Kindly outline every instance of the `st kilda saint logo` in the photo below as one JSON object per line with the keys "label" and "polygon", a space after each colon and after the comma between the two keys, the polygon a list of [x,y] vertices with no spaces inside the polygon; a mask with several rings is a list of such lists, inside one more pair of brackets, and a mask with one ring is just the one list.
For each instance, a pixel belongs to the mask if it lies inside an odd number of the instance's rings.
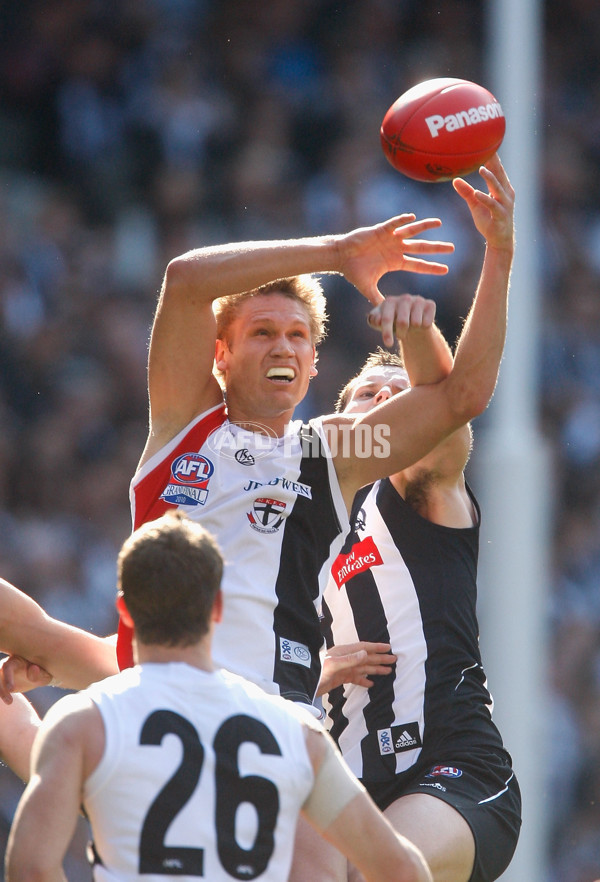
{"label": "st kilda saint logo", "polygon": [[270,498],[257,498],[253,504],[253,508],[251,512],[247,512],[247,516],[251,526],[260,533],[276,533],[287,516],[286,508],[287,504],[281,501]]}

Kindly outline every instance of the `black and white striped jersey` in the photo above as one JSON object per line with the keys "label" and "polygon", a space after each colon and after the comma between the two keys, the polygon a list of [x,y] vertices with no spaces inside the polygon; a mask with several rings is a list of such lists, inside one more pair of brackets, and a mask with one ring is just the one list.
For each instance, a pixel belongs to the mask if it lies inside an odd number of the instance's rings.
{"label": "black and white striped jersey", "polygon": [[[476,585],[479,525],[461,530],[437,525],[421,517],[401,497],[387,478],[358,492],[351,516],[351,531],[333,565],[324,597],[322,626],[328,645],[350,643],[358,640],[389,642],[398,658],[391,675],[376,677],[371,689],[350,685],[335,689],[324,699],[328,726],[355,775],[368,781],[384,781],[411,768],[420,757],[479,747],[502,751],[502,740],[491,718],[492,703],[481,662],[476,611]],[[480,509],[471,493],[478,519]]]}

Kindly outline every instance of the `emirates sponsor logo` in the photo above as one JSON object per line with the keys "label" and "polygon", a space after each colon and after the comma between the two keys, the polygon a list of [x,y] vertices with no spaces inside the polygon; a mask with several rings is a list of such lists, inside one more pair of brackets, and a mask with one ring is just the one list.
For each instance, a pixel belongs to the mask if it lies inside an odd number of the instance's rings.
{"label": "emirates sponsor logo", "polygon": [[355,575],[374,566],[382,565],[383,561],[380,553],[372,537],[370,536],[352,546],[351,552],[346,554],[340,553],[332,565],[332,576],[340,589],[344,583]]}

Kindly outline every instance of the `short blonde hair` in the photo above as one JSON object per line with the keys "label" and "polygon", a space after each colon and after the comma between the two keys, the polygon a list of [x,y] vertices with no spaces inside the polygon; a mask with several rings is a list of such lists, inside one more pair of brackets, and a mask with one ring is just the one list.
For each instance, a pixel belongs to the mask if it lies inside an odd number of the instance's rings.
{"label": "short blonde hair", "polygon": [[231,324],[237,316],[241,304],[251,298],[276,294],[280,294],[302,303],[308,314],[312,342],[315,347],[319,345],[326,336],[327,315],[325,297],[321,283],[316,277],[309,274],[305,274],[272,281],[255,289],[222,297],[215,301],[213,307],[217,323],[217,335],[218,339],[224,339]]}

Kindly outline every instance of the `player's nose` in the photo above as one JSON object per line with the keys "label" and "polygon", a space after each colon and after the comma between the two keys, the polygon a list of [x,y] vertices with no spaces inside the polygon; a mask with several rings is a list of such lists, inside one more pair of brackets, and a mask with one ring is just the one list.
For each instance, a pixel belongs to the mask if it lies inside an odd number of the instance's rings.
{"label": "player's nose", "polygon": [[395,394],[389,384],[386,384],[380,388],[375,397],[376,404],[382,403],[387,400]]}
{"label": "player's nose", "polygon": [[274,338],[271,352],[280,356],[287,356],[292,355],[294,351],[290,341],[285,334],[281,334]]}

